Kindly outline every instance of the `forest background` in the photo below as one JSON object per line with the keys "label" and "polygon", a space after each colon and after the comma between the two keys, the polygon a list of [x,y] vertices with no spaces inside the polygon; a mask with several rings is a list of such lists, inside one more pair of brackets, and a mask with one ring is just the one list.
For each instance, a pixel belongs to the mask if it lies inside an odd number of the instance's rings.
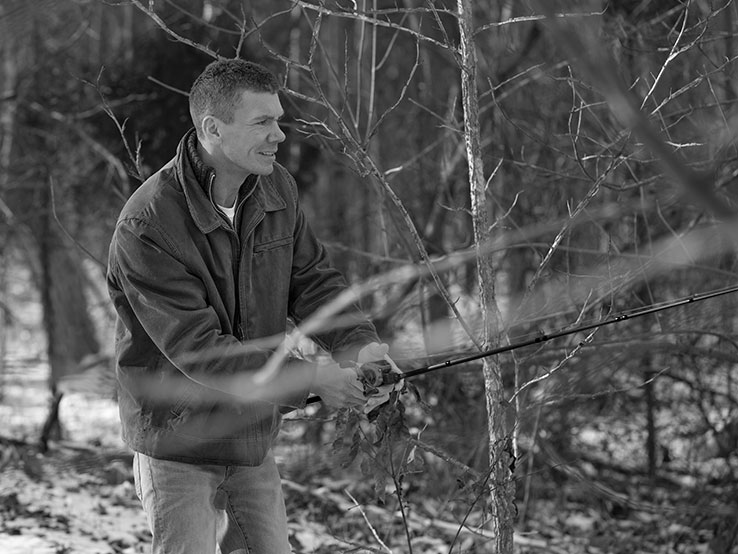
{"label": "forest background", "polygon": [[[107,248],[118,211],[133,189],[172,156],[181,135],[191,126],[185,96],[193,79],[214,57],[241,57],[264,63],[283,78],[286,140],[277,157],[296,178],[308,217],[404,370],[527,341],[535,344],[421,376],[372,423],[314,406],[289,418],[279,443],[295,552],[738,552],[738,356],[735,283],[736,142],[738,85],[735,75],[738,4],[733,0],[512,1],[440,0],[108,0],[1,0],[0,9],[0,408],[3,419],[0,466],[0,545],[21,552],[142,552],[149,539],[130,483],[129,452],[120,444],[112,392],[112,311],[103,286]],[[86,495],[95,509],[69,514],[69,499]],[[696,294],[726,290],[716,298],[682,302]],[[549,341],[551,333],[577,331]],[[577,328],[617,320],[606,327]]]}

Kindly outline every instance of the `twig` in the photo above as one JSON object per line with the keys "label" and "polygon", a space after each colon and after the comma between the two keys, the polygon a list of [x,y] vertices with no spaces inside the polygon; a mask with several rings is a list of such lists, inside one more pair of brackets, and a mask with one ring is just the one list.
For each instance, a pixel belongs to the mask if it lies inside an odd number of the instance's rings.
{"label": "twig", "polygon": [[166,3],[174,8],[174,9],[190,18],[193,22],[199,24],[208,29],[211,29],[219,33],[222,33],[230,35],[238,35],[241,33],[238,31],[214,24],[202,17],[186,9],[180,5],[180,3],[169,0],[165,0]]}
{"label": "twig", "polygon": [[104,68],[101,68],[97,78],[97,82],[93,85],[99,93],[102,103],[103,110],[114,123],[122,140],[123,145],[135,171],[134,177],[141,181],[145,181],[141,157],[141,146],[140,141],[136,144],[135,154],[130,145],[128,140],[125,135],[125,131],[126,121],[120,122],[107,101],[99,85]]}
{"label": "twig", "polygon": [[673,180],[681,185],[685,191],[694,197],[697,202],[709,210],[718,218],[724,220],[735,220],[735,210],[726,202],[717,196],[708,177],[697,173],[684,163],[663,140],[658,131],[654,129],[647,118],[638,108],[632,93],[625,87],[616,74],[617,63],[598,43],[593,36],[584,36],[590,31],[585,27],[575,29],[563,19],[557,18],[554,12],[556,2],[549,0],[538,0],[537,4],[540,10],[547,15],[547,21],[557,40],[566,50],[568,54],[577,60],[580,66],[606,98],[612,111],[626,127],[632,130],[659,161]]}
{"label": "twig", "polygon": [[74,119],[66,115],[54,110],[49,110],[35,102],[30,102],[29,107],[33,110],[43,114],[60,123],[64,124],[67,128],[75,133],[92,148],[92,150],[105,160],[117,175],[121,185],[122,189],[111,187],[113,191],[119,199],[124,201],[128,198],[126,193],[128,181],[128,175],[122,162],[109,150],[105,146],[95,139],[80,126],[74,123]]}
{"label": "twig", "polygon": [[[361,106],[363,85],[362,80],[362,69],[364,53],[364,45],[366,34],[366,21],[361,21],[358,40],[356,62],[356,104],[354,114],[354,121],[361,121]],[[364,11],[366,11],[366,0],[362,0],[364,7]],[[347,51],[345,56],[346,60],[350,59]],[[345,72],[345,76],[348,76],[348,72]],[[377,29],[375,25],[373,29]],[[373,75],[374,71],[371,72]]]}
{"label": "twig", "polygon": [[628,494],[619,492],[601,483],[595,482],[582,471],[562,457],[549,441],[541,439],[540,443],[543,451],[552,461],[552,467],[556,467],[587,487],[592,493],[601,498],[606,498],[620,504],[642,512],[659,513],[704,513],[707,508],[711,514],[735,517],[734,507],[727,505],[706,507],[697,505],[685,507],[677,507],[634,500]]}
{"label": "twig", "polygon": [[[391,448],[388,455],[390,466],[390,475],[392,479],[396,494],[400,513],[402,519],[404,532],[408,547],[409,554],[413,554],[412,542],[410,534],[410,529],[408,523],[408,515],[406,511],[403,496],[402,485],[401,480],[403,475],[398,476],[395,466]],[[407,450],[404,451],[403,458],[406,453],[407,455]],[[388,442],[391,437],[387,437]]]}
{"label": "twig", "polygon": [[494,462],[490,467],[479,487],[478,493],[469,506],[453,538],[449,547],[448,554],[452,554],[454,544],[455,544],[466,525],[466,522],[470,516],[474,508],[487,491],[487,484],[492,474],[496,470]]}
{"label": "twig", "polygon": [[186,91],[165,83],[162,81],[154,77],[149,75],[147,79],[164,88],[168,90],[184,96],[189,98],[189,93]]}
{"label": "twig", "polygon": [[551,259],[567,232],[571,229],[573,222],[579,219],[579,217],[599,192],[602,184],[609,177],[610,173],[619,166],[622,160],[618,159],[614,159],[601,175],[594,181],[587,194],[569,214],[570,219],[566,221],[564,225],[557,234],[543,259],[538,266],[534,275],[531,279],[527,288],[529,293],[534,288]]}
{"label": "twig", "polygon": [[0,297],[0,310],[4,312],[6,319],[6,324],[14,325],[18,324],[19,320],[14,311],[4,299],[4,298]]}
{"label": "twig", "polygon": [[348,489],[344,489],[344,493],[351,499],[354,504],[354,506],[358,509],[366,523],[371,533],[375,539],[386,552],[392,554],[392,550],[383,542],[370,522],[364,510],[361,506],[351,494]]}
{"label": "twig", "polygon": [[587,337],[578,343],[571,351],[567,352],[563,359],[559,361],[556,365],[544,374],[529,380],[517,389],[507,402],[511,402],[516,399],[525,390],[534,384],[547,379],[557,372],[586,345],[592,340],[598,329],[596,329],[589,333]]}
{"label": "twig", "polygon": [[[421,41],[430,43],[445,50],[456,51],[450,42],[446,43],[441,42],[411,29],[391,22],[368,16],[360,12],[332,10],[327,8],[323,5],[319,5],[311,4],[303,0],[297,0],[296,4],[304,9],[316,12],[322,15],[326,15],[352,19],[372,24],[381,27],[385,27],[407,33]],[[453,14],[453,12],[444,11],[446,13]]]}
{"label": "twig", "polygon": [[682,17],[682,26],[668,56],[662,65],[649,90],[643,98],[639,108],[644,109],[646,104],[653,94],[666,70],[667,66],[682,53],[686,51],[699,41],[704,33],[704,31],[690,44],[684,47],[677,49],[679,43],[684,34],[687,22],[687,18],[689,6],[685,5]]}
{"label": "twig", "polygon": [[[372,25],[371,52],[371,63],[370,80],[369,95],[366,122],[366,127],[367,131],[364,140],[366,144],[372,135],[369,131],[372,127],[372,121],[374,117],[377,73],[377,33],[378,29],[376,25]],[[373,6],[376,11],[377,0],[373,0]],[[359,97],[360,95],[360,89],[359,90]]]}
{"label": "twig", "polygon": [[147,9],[139,0],[130,0],[135,6],[155,22],[157,26],[176,40],[204,53],[216,59],[221,59],[222,57],[218,53],[207,47],[199,43],[185,37],[173,31],[159,16],[154,10],[152,1]]}
{"label": "twig", "polygon": [[[485,24],[474,31],[475,35],[490,29],[497,28],[522,23],[538,22],[546,19],[546,16],[538,15],[531,16],[524,16],[512,17],[502,21]],[[562,18],[577,17],[583,18],[586,17],[601,16],[604,12],[577,13],[560,13],[554,16]]]}
{"label": "twig", "polygon": [[[494,536],[481,530],[464,526],[460,529],[458,524],[433,517],[427,517],[412,513],[408,517],[407,522],[411,529],[420,534],[427,534],[430,530],[448,536],[455,536],[458,531],[462,533],[489,540],[494,539]],[[317,489],[282,478],[282,485],[287,488],[303,494],[307,494],[325,503],[332,504],[345,513],[349,513],[354,510],[355,506],[347,502],[343,497],[324,488]],[[515,533],[515,545],[540,549],[546,552],[557,554],[567,554],[567,552],[556,547],[541,539],[537,539]],[[389,512],[377,505],[363,505],[366,512],[372,513],[391,521],[398,519],[400,514]]]}
{"label": "twig", "polygon": [[455,458],[437,446],[430,444],[410,435],[406,440],[410,443],[432,454],[467,474],[470,475],[473,480],[478,480],[480,476],[479,472],[468,466],[459,460]]}
{"label": "twig", "polygon": [[54,185],[53,177],[49,176],[49,185],[52,213],[55,220],[64,234],[66,236],[87,256],[98,265],[104,269],[108,266],[95,256],[74,237],[71,234],[66,228],[58,216],[56,208]]}
{"label": "twig", "polygon": [[[365,142],[368,142],[383,122],[385,118],[393,112],[406,96],[408,89],[417,69],[420,64],[420,54],[419,45],[416,41],[416,59],[395,103],[385,110],[374,125],[371,125],[371,117],[367,118],[368,124],[368,130],[365,138]],[[373,102],[372,104],[372,113],[373,111]]]}

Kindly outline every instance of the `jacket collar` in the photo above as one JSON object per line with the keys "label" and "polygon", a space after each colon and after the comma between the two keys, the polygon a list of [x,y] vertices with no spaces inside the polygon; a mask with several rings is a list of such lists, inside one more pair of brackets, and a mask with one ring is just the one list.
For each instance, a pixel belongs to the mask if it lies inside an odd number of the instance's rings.
{"label": "jacket collar", "polygon": [[[192,129],[184,135],[178,146],[175,161],[175,167],[191,216],[202,233],[208,233],[223,225],[223,220],[212,201],[210,190],[215,174],[214,169],[203,162],[197,151],[197,139],[195,131]],[[247,195],[249,191],[253,189],[253,196],[266,212],[277,211],[285,208],[287,204],[276,188],[272,175],[266,177],[256,176],[249,177],[239,193],[239,204],[242,200],[241,195]]]}

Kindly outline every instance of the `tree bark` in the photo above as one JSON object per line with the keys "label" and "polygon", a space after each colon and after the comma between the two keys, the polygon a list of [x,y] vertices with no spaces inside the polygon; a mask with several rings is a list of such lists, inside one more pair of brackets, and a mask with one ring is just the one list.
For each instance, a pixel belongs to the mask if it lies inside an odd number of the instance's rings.
{"label": "tree bark", "polygon": [[[14,136],[17,102],[17,85],[18,67],[16,61],[17,53],[13,47],[6,9],[0,4],[0,84],[0,150],[0,219],[7,220],[12,219],[12,215],[3,198],[10,182],[10,163]],[[9,319],[6,313],[8,304],[6,296],[6,279],[7,263],[3,263],[0,269],[0,329],[0,399],[4,391],[2,386],[5,375],[5,364],[7,340],[6,327]],[[0,252],[6,261],[8,240],[10,235],[10,226],[3,223],[0,229]],[[12,4],[8,9],[16,7]]]}
{"label": "tree bark", "polygon": [[61,378],[79,372],[79,363],[85,356],[97,353],[100,349],[93,322],[88,311],[88,305],[84,290],[85,276],[77,251],[62,238],[56,229],[58,224],[51,216],[51,199],[44,194],[46,212],[42,212],[38,236],[41,271],[39,282],[42,302],[44,323],[47,339],[47,351],[50,371],[49,378],[49,388],[52,396],[49,411],[39,441],[44,449],[49,439],[61,436],[61,427],[59,423],[59,403],[63,395],[57,386]]}
{"label": "tree bark", "polygon": [[[6,368],[5,363],[7,352],[7,330],[9,317],[6,311],[8,309],[7,294],[7,281],[6,277],[7,271],[7,264],[1,264],[0,267],[0,403],[3,400],[5,391],[5,382]],[[0,246],[0,257],[3,257],[5,248]]]}
{"label": "tree bark", "polygon": [[[487,201],[480,133],[478,92],[476,87],[477,63],[473,32],[472,0],[457,0],[460,34],[461,76],[465,135],[479,288],[480,306],[483,322],[483,334],[481,341],[485,349],[491,349],[498,345],[500,324],[495,295],[495,282],[496,276],[492,256],[487,247],[490,236],[490,209]],[[496,551],[500,554],[513,554],[514,489],[511,470],[514,464],[511,433],[506,427],[507,403],[505,399],[500,366],[496,357],[483,358],[483,366],[488,414],[491,504],[496,542]]]}
{"label": "tree bark", "polygon": [[[17,44],[13,44],[8,15],[0,4],[0,65],[0,84],[0,144],[0,194],[4,195],[9,184],[11,156],[13,145],[17,105],[18,60],[22,46]],[[4,200],[0,199],[4,218],[10,218]]]}

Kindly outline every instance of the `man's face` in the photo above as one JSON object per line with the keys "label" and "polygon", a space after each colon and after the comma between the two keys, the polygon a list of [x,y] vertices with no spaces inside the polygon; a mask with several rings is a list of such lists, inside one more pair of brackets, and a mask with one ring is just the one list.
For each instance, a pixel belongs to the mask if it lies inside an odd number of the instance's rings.
{"label": "man's face", "polygon": [[226,124],[221,122],[220,128],[222,153],[229,172],[249,174],[267,175],[272,172],[278,145],[286,139],[285,135],[281,130],[278,122],[284,113],[277,94],[248,91],[243,91],[241,101],[235,112],[233,122]]}

